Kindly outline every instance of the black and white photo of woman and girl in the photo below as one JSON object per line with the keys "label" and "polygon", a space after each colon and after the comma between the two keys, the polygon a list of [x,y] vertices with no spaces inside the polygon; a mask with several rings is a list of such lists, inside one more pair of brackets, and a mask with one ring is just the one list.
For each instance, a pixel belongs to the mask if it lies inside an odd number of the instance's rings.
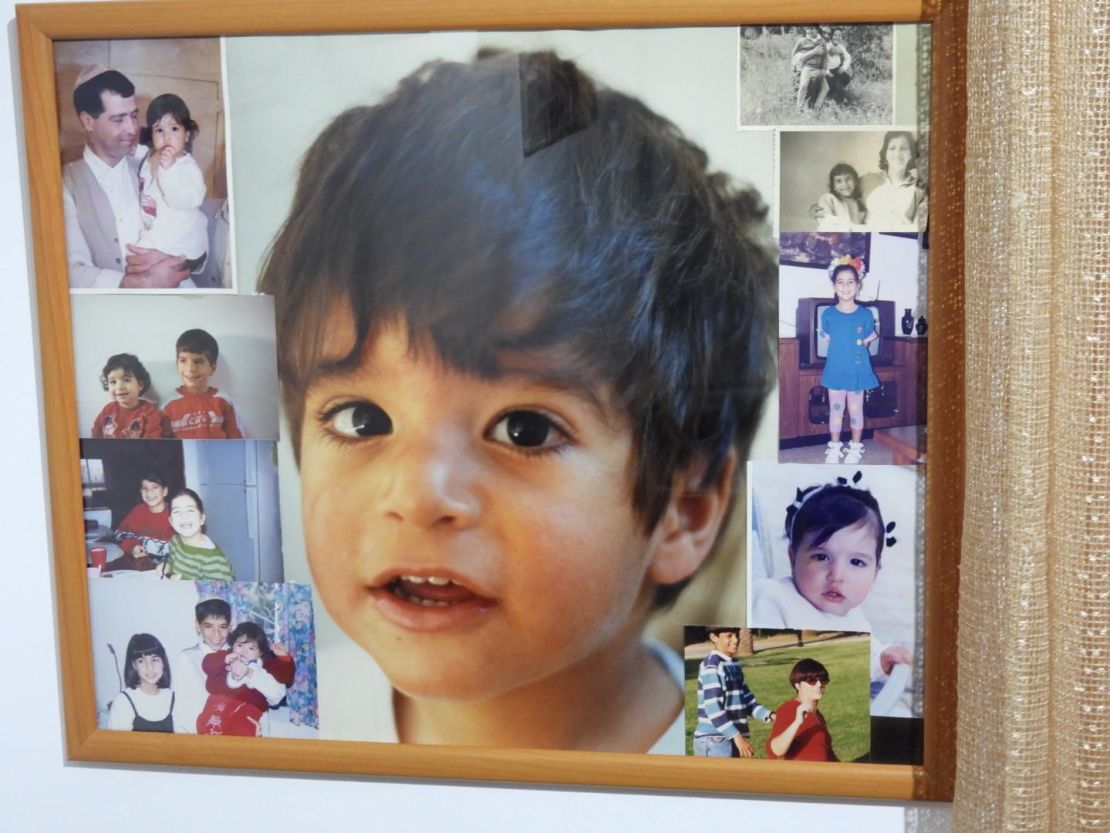
{"label": "black and white photo of woman and girl", "polygon": [[780,232],[821,231],[845,231],[924,232],[927,226],[929,200],[924,158],[916,128],[895,128],[887,130],[848,131],[781,131],[780,136]]}

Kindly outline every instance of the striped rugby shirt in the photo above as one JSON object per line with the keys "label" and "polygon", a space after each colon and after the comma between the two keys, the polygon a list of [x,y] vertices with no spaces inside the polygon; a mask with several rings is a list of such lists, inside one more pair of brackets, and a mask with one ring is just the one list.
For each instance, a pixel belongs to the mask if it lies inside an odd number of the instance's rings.
{"label": "striped rugby shirt", "polygon": [[740,664],[733,659],[714,649],[699,666],[698,693],[698,721],[695,731],[695,736],[719,735],[731,740],[738,734],[749,737],[748,719],[749,715],[768,723],[772,711],[758,703],[755,697],[746,684]]}

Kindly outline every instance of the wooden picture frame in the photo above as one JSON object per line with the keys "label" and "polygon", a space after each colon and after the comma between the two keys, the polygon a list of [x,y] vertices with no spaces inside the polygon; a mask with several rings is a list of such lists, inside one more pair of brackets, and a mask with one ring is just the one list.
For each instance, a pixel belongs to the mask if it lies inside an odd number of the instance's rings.
{"label": "wooden picture frame", "polygon": [[65,40],[486,29],[533,29],[731,25],[828,20],[832,8],[815,0],[783,4],[763,0],[679,2],[652,0],[627,7],[614,0],[539,0],[525,5],[492,0],[465,3],[451,0],[301,3],[284,0],[169,0],[165,2],[17,5],[17,16],[37,294],[50,493],[61,678],[67,751],[70,760],[439,779],[524,782],[636,789],[740,792],[914,800],[952,800],[955,773],[957,589],[963,500],[964,426],[963,242],[966,0],[848,0],[835,7],[836,22],[931,22],[932,26],[931,222],[929,268],[932,373],[928,380],[929,463],[944,476],[928,478],[925,514],[927,528],[924,588],[926,655],[923,765],[744,762],[743,771],[704,760],[641,755],[314,741],[136,734],[98,730],[94,705],[89,603],[85,571],[77,560],[64,556],[83,544],[72,333],[63,223],[53,45]]}

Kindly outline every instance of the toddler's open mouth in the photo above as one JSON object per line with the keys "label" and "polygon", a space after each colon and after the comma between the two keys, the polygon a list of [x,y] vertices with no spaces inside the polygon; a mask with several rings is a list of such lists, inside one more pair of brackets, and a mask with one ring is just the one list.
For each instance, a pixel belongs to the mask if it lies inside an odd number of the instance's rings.
{"label": "toddler's open mouth", "polygon": [[475,590],[458,577],[440,574],[403,573],[384,577],[370,592],[377,601],[377,609],[389,620],[405,629],[419,631],[435,631],[451,629],[473,623],[497,606],[497,601]]}
{"label": "toddler's open mouth", "polygon": [[492,600],[484,599],[467,587],[444,576],[432,576],[400,575],[386,586],[394,595],[408,602],[426,607],[442,607],[480,600],[492,603]]}

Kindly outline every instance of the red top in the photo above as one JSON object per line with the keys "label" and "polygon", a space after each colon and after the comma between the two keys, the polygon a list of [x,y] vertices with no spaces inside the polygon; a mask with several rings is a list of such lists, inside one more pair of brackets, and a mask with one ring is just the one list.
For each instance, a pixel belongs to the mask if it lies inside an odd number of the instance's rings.
{"label": "red top", "polygon": [[[161,563],[151,558],[143,558],[136,561],[130,553],[137,544],[143,544],[150,554],[160,558],[167,554],[166,547],[174,532],[169,521],[169,505],[164,506],[163,511],[158,513],[153,512],[145,503],[141,502],[132,508],[116,528],[119,546],[123,551],[123,556],[107,565],[106,571],[121,569],[150,570]],[[152,542],[159,542],[159,546]]]}
{"label": "red top", "polygon": [[[834,762],[838,760],[833,750],[831,736],[828,731],[824,718],[818,710],[813,710],[806,715],[783,759]],[[776,711],[771,733],[766,744],[766,750],[769,757],[775,759],[779,757],[771,750],[771,740],[782,734],[794,721],[800,701],[793,699],[782,704]]]}
{"label": "red top", "polygon": [[116,402],[110,402],[101,410],[95,420],[90,433],[93,438],[118,439],[161,438],[170,436],[168,423],[155,405],[141,398],[135,408],[125,409]]}
{"label": "red top", "polygon": [[163,410],[173,437],[185,439],[242,439],[243,435],[238,425],[234,408],[230,401],[218,394],[218,389],[211,387],[204,393],[190,393],[180,386],[177,390],[179,397],[166,404]]}

